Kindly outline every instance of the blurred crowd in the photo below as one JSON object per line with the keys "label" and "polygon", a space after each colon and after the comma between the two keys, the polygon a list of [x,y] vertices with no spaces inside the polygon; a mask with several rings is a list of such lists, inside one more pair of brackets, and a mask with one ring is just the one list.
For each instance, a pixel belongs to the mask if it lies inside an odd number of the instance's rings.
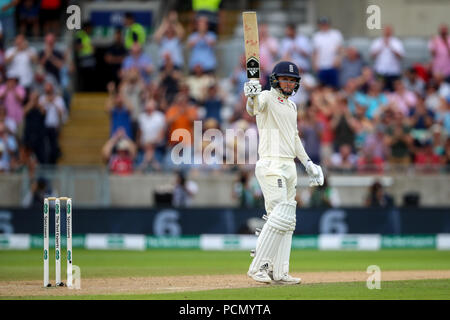
{"label": "blurred crowd", "polygon": [[[429,49],[432,58],[428,63],[404,64],[405,51],[401,40],[395,36],[392,26],[385,26],[381,37],[374,39],[370,47],[370,61],[364,61],[362,53],[353,47],[345,45],[343,37],[339,30],[333,28],[327,17],[318,20],[317,30],[311,38],[297,33],[296,25],[287,25],[283,39],[270,37],[268,25],[260,25],[260,50],[263,88],[269,89],[268,78],[274,64],[280,60],[292,60],[300,67],[302,79],[300,91],[292,98],[299,106],[298,128],[306,150],[314,162],[320,163],[330,171],[339,172],[382,173],[389,169],[402,170],[413,167],[419,170],[435,172],[448,168],[450,157],[450,39],[447,26],[441,25],[436,35],[429,36]],[[109,98],[106,107],[111,116],[111,139],[106,144],[102,154],[112,171],[125,174],[158,170],[171,170],[181,166],[172,162],[171,153],[178,143],[182,142],[191,160],[196,154],[205,161],[205,149],[219,142],[202,141],[197,145],[187,136],[173,137],[174,130],[183,129],[193,134],[195,120],[202,120],[202,133],[209,129],[216,129],[224,133],[245,131],[248,137],[257,139],[256,121],[245,112],[245,99],[242,90],[246,77],[245,58],[242,54],[238,65],[224,78],[217,77],[216,35],[209,27],[207,18],[200,16],[196,21],[196,28],[190,35],[186,33],[175,12],[171,12],[156,30],[153,39],[159,46],[159,59],[153,62],[138,41],[120,50],[122,35],[118,29],[115,42],[106,57],[116,71],[108,86]],[[252,170],[252,165],[222,164],[225,154],[213,154],[217,163],[184,165],[187,170],[217,171]],[[246,157],[257,152],[255,144],[239,145],[235,140],[223,142],[224,152]],[[185,45],[188,55],[182,54]],[[127,140],[119,146],[117,142]]]}
{"label": "blurred crowd", "polygon": [[[346,46],[342,35],[327,18],[320,18],[315,32],[310,37],[297,32],[297,26],[289,24],[285,29],[285,36],[280,39],[271,36],[267,25],[261,24],[259,30],[262,82],[264,90],[270,88],[268,78],[275,63],[281,60],[290,60],[296,63],[301,71],[300,91],[291,98],[299,106],[298,128],[305,148],[313,161],[334,172],[382,173],[389,169],[402,170],[413,167],[426,172],[442,172],[450,167],[450,38],[447,25],[442,24],[435,35],[430,35],[428,46],[431,61],[406,65],[404,47],[391,26],[385,26],[380,37],[373,40],[368,53],[371,60],[365,61],[362,53],[352,46]],[[101,150],[104,161],[112,173],[122,175],[174,169],[211,172],[252,170],[254,164],[244,165],[222,161],[226,154],[211,151],[206,160],[204,150],[218,144],[236,159],[257,153],[257,144],[237,144],[238,139],[228,139],[222,142],[205,138],[195,145],[193,137],[195,120],[201,121],[201,134],[211,129],[234,134],[244,131],[249,139],[257,139],[256,122],[245,111],[245,99],[242,88],[246,78],[245,59],[243,55],[226,77],[218,77],[217,40],[217,27],[207,15],[197,14],[194,28],[190,33],[183,26],[176,11],[170,11],[150,37],[132,14],[126,13],[122,28],[118,28],[103,58],[108,68],[107,100],[105,108],[110,117],[110,137]],[[44,49],[38,51],[28,45],[26,32],[21,29],[11,45],[2,50],[0,57],[0,171],[12,171],[38,164],[56,164],[60,155],[58,140],[59,130],[70,115],[70,93],[67,88],[75,68],[81,91],[95,81],[96,64],[95,47],[91,41],[93,27],[87,22],[75,35],[73,52],[63,52],[55,48],[55,32],[46,30],[43,26],[36,27],[45,37]],[[190,159],[198,156],[202,161],[190,164],[176,164],[171,154],[181,144],[183,155]],[[246,192],[244,187],[238,185],[235,196],[252,203],[248,194],[257,194],[258,190]],[[151,41],[158,46],[158,57],[155,62],[146,49]],[[241,178],[249,188],[254,188],[252,180]],[[192,135],[178,134],[179,128]],[[33,1],[24,1],[20,4],[30,6]]]}
{"label": "blurred crowd", "polygon": [[69,57],[71,53],[61,51],[55,47],[55,34],[50,32],[45,35],[44,46],[40,51],[30,46],[24,35],[20,34],[15,37],[12,45],[3,52],[0,68],[0,172],[18,171],[24,167],[28,168],[32,174],[38,164],[56,164],[61,154],[58,140],[60,128],[67,121],[70,103],[70,92],[67,85],[70,75],[73,71],[73,65]]}

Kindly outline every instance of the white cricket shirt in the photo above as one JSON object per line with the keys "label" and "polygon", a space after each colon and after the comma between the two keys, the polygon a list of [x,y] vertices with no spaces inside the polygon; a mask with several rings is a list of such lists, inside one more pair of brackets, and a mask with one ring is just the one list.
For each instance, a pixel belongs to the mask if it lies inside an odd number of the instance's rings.
{"label": "white cricket shirt", "polygon": [[252,116],[256,115],[256,120],[259,136],[259,140],[258,153],[260,158],[267,157],[274,157],[294,159],[297,156],[304,166],[309,159],[304,149],[298,134],[297,123],[297,108],[294,102],[289,100],[276,89],[272,88],[270,91],[264,90],[257,97],[257,102],[255,106],[252,98],[247,99],[247,112]]}

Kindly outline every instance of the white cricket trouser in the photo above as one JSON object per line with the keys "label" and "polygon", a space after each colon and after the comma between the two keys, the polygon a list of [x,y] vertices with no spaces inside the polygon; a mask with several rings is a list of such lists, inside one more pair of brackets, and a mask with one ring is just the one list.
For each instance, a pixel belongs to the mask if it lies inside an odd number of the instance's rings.
{"label": "white cricket trouser", "polygon": [[255,174],[263,193],[265,201],[265,208],[268,216],[272,212],[273,208],[280,202],[288,202],[295,201],[297,180],[297,172],[295,163],[293,159],[265,157],[257,161],[255,169]]}
{"label": "white cricket trouser", "polygon": [[267,269],[273,270],[273,280],[279,280],[285,274],[289,273],[289,264],[292,236],[296,224],[295,211],[296,204],[295,200],[297,180],[296,166],[293,159],[267,158],[262,158],[257,162],[255,170],[256,176],[263,192],[268,220],[265,224],[258,238],[256,248],[255,256],[249,268],[249,274],[254,274],[265,265]]}

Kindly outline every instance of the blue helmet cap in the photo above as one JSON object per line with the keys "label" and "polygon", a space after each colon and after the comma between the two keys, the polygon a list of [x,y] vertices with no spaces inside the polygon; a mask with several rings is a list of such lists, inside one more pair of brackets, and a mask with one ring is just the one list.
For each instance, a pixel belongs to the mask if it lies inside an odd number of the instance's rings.
{"label": "blue helmet cap", "polygon": [[[297,79],[297,83],[294,89],[295,93],[299,88],[299,82],[301,78],[299,74],[299,70],[295,63],[294,63],[287,61],[282,61],[278,63],[277,63],[273,69],[273,70],[270,76],[270,83],[273,88],[282,90],[281,89],[279,85],[278,78],[278,77],[283,76],[293,77],[293,78]],[[285,94],[290,95],[293,93],[289,94],[285,93]]]}
{"label": "blue helmet cap", "polygon": [[278,63],[277,63],[273,69],[272,74],[274,74],[276,77],[281,76],[288,76],[300,79],[299,70],[295,63],[294,63],[287,61],[282,61]]}

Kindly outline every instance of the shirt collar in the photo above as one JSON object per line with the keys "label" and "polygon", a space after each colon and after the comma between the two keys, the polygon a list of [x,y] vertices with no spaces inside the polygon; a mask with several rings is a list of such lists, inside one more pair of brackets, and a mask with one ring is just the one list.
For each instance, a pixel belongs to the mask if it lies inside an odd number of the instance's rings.
{"label": "shirt collar", "polygon": [[279,97],[285,100],[286,100],[290,97],[288,96],[286,96],[279,91],[281,90],[271,87],[270,92],[277,97]]}

